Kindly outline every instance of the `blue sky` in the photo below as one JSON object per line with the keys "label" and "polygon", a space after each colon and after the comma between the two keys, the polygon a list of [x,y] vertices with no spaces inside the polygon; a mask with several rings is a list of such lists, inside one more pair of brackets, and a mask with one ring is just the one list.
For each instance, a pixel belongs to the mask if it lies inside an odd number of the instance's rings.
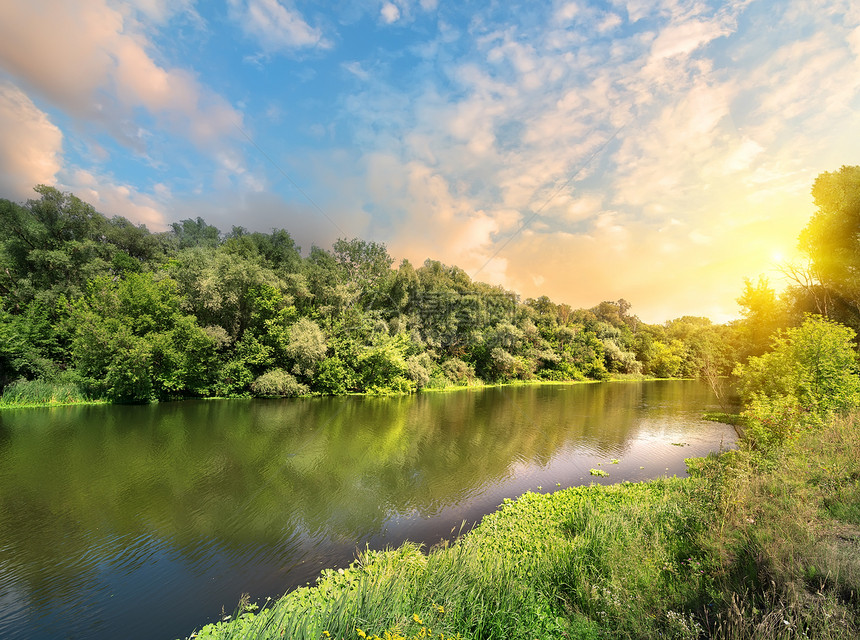
{"label": "blue sky", "polygon": [[860,161],[860,5],[850,1],[784,0],[636,0],[517,2],[227,0],[219,2],[11,0],[0,4],[0,196],[24,201],[38,182],[73,191],[107,215],[120,214],[160,231],[173,221],[199,215],[227,232],[234,224],[261,231],[285,227],[306,251],[346,236],[384,242],[392,256],[419,265],[428,257],[459,265],[476,278],[579,307],[624,297],[644,320],[657,322],[689,313],[724,320],[735,316],[744,276],[767,275],[780,287],[774,263],[791,257],[797,234],[813,212],[809,191],[816,174]]}

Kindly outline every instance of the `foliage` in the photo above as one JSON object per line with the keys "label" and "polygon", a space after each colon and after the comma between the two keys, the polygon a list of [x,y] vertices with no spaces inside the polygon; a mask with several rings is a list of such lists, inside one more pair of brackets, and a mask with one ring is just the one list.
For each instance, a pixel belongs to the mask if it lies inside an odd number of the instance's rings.
{"label": "foliage", "polygon": [[101,278],[90,283],[87,295],[76,302],[72,313],[75,330],[71,348],[72,359],[86,386],[93,394],[121,402],[142,402],[154,398],[167,398],[172,396],[206,394],[211,383],[216,360],[216,344],[211,335],[199,327],[195,318],[181,314],[176,282],[168,278],[156,278],[152,273],[130,274],[120,280]]}
{"label": "foliage", "polygon": [[860,247],[860,239],[857,232],[860,227],[860,166],[843,166],[838,171],[821,173],[815,180],[812,193],[817,210],[799,237],[799,247],[809,259],[812,282],[809,289],[816,301],[818,312],[860,330]]}
{"label": "foliage", "polygon": [[574,310],[545,296],[521,302],[513,292],[472,280],[463,269],[429,259],[416,269],[405,259],[395,270],[385,245],[356,239],[338,239],[330,250],[314,246],[304,258],[289,233],[281,228],[265,234],[234,226],[226,235],[200,217],[174,222],[167,233],[155,234],[120,217],[107,218],[76,197],[42,185],[36,189],[39,199],[20,204],[0,200],[0,389],[18,378],[52,380],[71,371],[89,395],[131,403],[189,396],[239,396],[255,393],[251,385],[270,371],[283,369],[315,393],[408,393],[419,389],[518,380],[603,380],[613,375],[697,375],[708,368],[703,363],[723,363],[729,357],[713,345],[727,344],[717,328],[689,322],[663,327],[641,323],[625,300],[606,301],[589,310]]}
{"label": "foliage", "polygon": [[355,371],[338,357],[334,356],[325,359],[318,364],[317,372],[314,382],[315,388],[323,393],[335,395],[342,394],[355,388],[357,375]]}
{"label": "foliage", "polygon": [[792,428],[805,425],[819,424],[832,414],[846,411],[860,404],[860,379],[858,375],[858,358],[853,345],[854,333],[851,329],[817,316],[808,316],[802,325],[778,334],[773,338],[772,351],[761,356],[750,358],[746,365],[738,365],[735,371],[740,393],[749,406],[744,414],[750,423],[747,432],[751,446],[764,449],[785,441],[791,434]]}
{"label": "foliage", "polygon": [[294,397],[308,394],[309,388],[305,385],[298,382],[294,376],[282,369],[275,369],[269,371],[255,379],[251,385],[251,389],[254,394],[260,396],[269,396]]}
{"label": "foliage", "polygon": [[766,278],[760,276],[755,285],[748,279],[744,278],[744,291],[737,301],[742,310],[743,320],[740,326],[740,337],[742,344],[739,360],[743,361],[752,356],[759,356],[768,350],[771,337],[774,332],[786,326],[785,319],[785,311],[779,302],[773,289]]}
{"label": "foliage", "polygon": [[289,340],[285,349],[285,355],[293,362],[292,373],[301,376],[312,377],[316,367],[326,357],[327,347],[325,336],[319,327],[314,321],[307,318],[300,318],[289,330]]}

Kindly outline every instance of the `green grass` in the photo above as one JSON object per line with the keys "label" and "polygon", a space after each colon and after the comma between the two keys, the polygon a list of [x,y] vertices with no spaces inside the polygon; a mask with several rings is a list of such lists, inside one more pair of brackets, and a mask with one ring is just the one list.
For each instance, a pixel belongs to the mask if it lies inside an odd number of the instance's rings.
{"label": "green grass", "polygon": [[28,381],[20,380],[12,383],[7,386],[0,397],[0,407],[18,408],[80,404],[96,404],[104,402],[92,399],[82,392],[75,383],[52,383],[39,380]]}

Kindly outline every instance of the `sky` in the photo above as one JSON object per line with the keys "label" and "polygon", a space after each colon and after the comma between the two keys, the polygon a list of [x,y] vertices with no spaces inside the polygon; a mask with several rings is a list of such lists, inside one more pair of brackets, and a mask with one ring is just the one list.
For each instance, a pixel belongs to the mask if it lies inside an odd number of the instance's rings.
{"label": "sky", "polygon": [[25,202],[35,184],[48,184],[77,195],[106,215],[121,215],[156,232],[179,220],[200,216],[226,233],[235,225],[258,232],[286,228],[306,254],[313,245],[329,249],[338,237],[383,242],[397,265],[404,258],[419,266],[428,258],[459,266],[475,279],[502,285],[526,297],[545,295],[578,308],[624,297],[643,321],[660,322],[684,315],[706,316],[720,322],[736,317],[744,279],[765,275],[777,289],[783,285],[777,264],[793,258],[798,234],[815,211],[809,191],[817,174],[860,162],[860,4],[853,0],[579,0],[575,1],[315,0],[6,0],[0,4],[0,197]]}

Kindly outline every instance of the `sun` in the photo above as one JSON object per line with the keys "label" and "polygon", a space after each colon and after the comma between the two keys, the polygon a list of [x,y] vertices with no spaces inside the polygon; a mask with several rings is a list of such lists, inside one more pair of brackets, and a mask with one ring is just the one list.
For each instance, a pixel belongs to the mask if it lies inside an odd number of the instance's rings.
{"label": "sun", "polygon": [[770,257],[771,257],[772,262],[777,263],[781,263],[785,261],[785,256],[782,251],[778,249],[774,249],[771,253]]}

